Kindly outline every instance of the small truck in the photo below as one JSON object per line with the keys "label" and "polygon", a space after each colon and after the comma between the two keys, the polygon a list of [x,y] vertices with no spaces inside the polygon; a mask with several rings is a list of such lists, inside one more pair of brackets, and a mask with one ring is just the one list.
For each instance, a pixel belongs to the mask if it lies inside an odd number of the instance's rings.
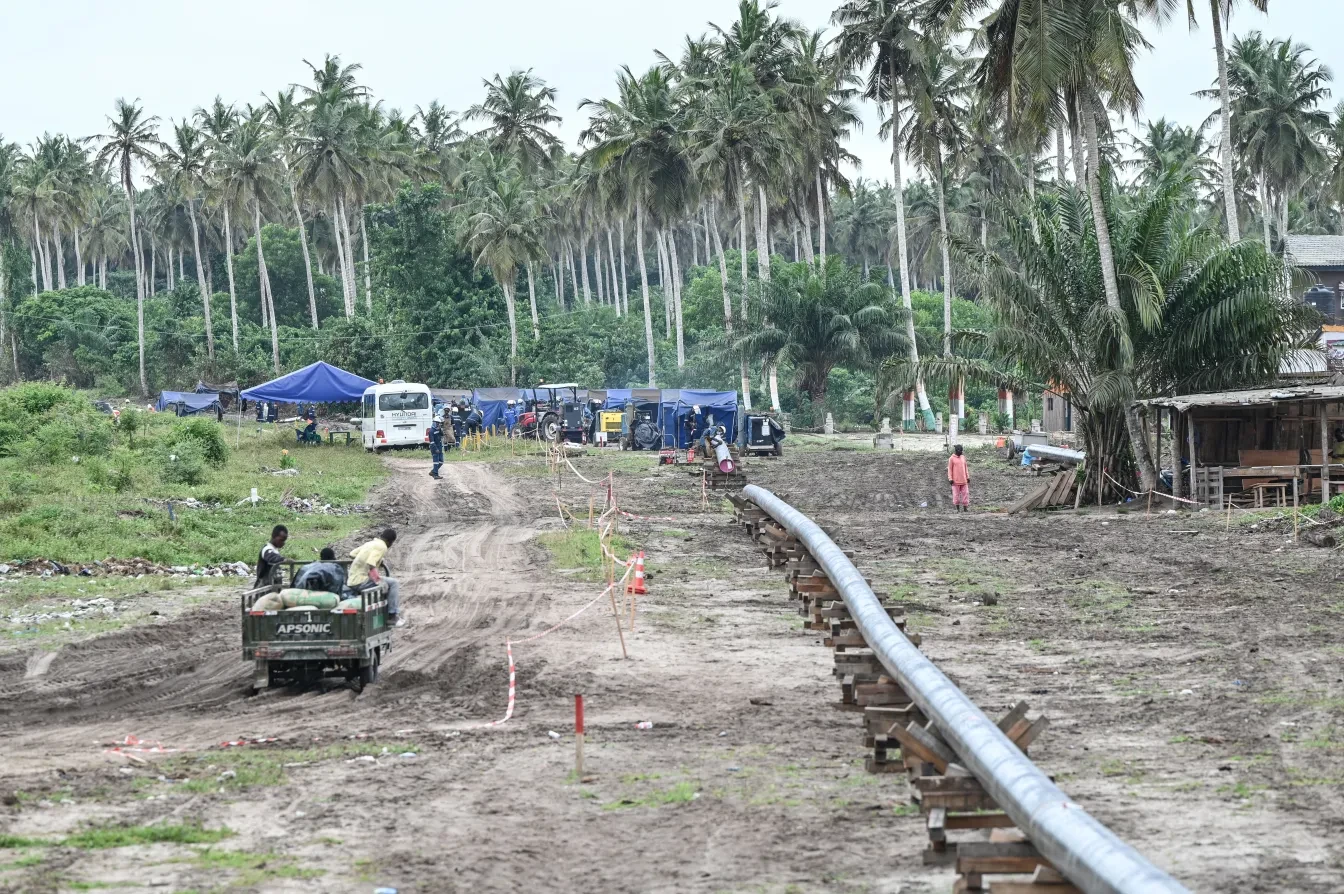
{"label": "small truck", "polygon": [[[345,678],[357,692],[376,682],[382,661],[391,650],[393,636],[387,622],[386,583],[349,597],[360,600],[357,608],[326,609],[306,607],[259,611],[254,604],[265,595],[280,592],[287,585],[277,583],[245,591],[241,597],[241,619],[243,659],[254,663],[253,687],[255,691],[292,684],[311,683],[326,678]],[[281,567],[290,584],[304,563],[290,561]],[[349,566],[348,558],[338,563]]]}

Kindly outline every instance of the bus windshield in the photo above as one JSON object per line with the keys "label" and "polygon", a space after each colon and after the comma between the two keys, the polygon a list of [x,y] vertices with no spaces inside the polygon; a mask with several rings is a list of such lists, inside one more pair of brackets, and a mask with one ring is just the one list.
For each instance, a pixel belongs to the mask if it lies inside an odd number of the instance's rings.
{"label": "bus windshield", "polygon": [[385,393],[378,396],[378,410],[391,411],[428,410],[430,403],[430,395],[425,392],[403,392],[399,393]]}

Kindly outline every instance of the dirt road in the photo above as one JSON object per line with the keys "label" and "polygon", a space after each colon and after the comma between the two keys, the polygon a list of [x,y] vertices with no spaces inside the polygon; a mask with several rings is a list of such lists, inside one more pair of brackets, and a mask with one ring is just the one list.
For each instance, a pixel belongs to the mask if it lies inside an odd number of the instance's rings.
{"label": "dirt road", "polygon": [[[233,596],[173,614],[174,619],[0,662],[0,735],[6,743],[0,834],[40,840],[0,850],[0,891],[67,891],[92,882],[112,891],[366,892],[381,885],[417,892],[517,890],[931,892],[950,890],[951,874],[919,865],[925,835],[899,778],[866,775],[854,715],[836,712],[830,653],[800,627],[780,576],[770,574],[718,505],[701,513],[699,489],[682,473],[624,455],[575,460],[590,479],[613,469],[624,508],[676,521],[622,520],[622,535],[650,554],[650,585],[623,658],[605,602],[516,653],[518,712],[500,727],[508,689],[503,641],[538,634],[593,599],[600,585],[582,573],[560,573],[534,537],[560,529],[552,486],[538,460],[447,464],[443,482],[429,480],[426,461],[399,459],[379,505],[402,534],[388,559],[403,585],[408,620],[378,683],[359,696],[344,688],[248,696]],[[753,465],[748,473],[831,526],[879,587],[904,600],[929,653],[991,714],[1024,697],[1052,720],[1032,754],[1073,796],[1197,891],[1335,891],[1341,854],[1340,705],[1336,582],[1325,552],[1284,545],[1282,535],[1224,531],[1207,520],[1088,514],[1029,518],[950,514],[938,455],[812,450]],[[1033,484],[1021,471],[973,456],[973,495],[980,505],[1004,505]],[[92,849],[71,834],[112,824],[159,829],[185,823],[185,839]],[[572,776],[572,695],[588,700],[587,778]],[[178,750],[131,759],[105,754],[103,745],[131,733]],[[584,505],[588,487],[566,474],[561,498]],[[222,749],[216,743],[241,737],[280,738],[275,744]],[[231,835],[208,846],[189,823]]]}

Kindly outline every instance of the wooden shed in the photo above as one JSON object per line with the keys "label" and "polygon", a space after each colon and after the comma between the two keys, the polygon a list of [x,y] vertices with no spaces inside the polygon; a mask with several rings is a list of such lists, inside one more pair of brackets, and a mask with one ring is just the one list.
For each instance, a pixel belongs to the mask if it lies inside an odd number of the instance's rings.
{"label": "wooden shed", "polygon": [[[1344,490],[1344,436],[1344,409],[1344,385],[1296,385],[1287,387],[1154,398],[1139,402],[1142,407],[1170,410],[1171,451],[1165,467],[1181,472],[1171,481],[1174,496],[1187,495],[1206,505],[1223,506],[1228,499],[1243,505],[1287,505],[1295,499],[1322,499]],[[1157,427],[1161,444],[1161,418]]]}

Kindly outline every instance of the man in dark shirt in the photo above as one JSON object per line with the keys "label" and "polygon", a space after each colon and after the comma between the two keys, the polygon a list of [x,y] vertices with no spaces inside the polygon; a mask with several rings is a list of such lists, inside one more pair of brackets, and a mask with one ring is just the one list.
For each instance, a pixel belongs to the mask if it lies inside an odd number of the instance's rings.
{"label": "man in dark shirt", "polygon": [[436,479],[441,478],[439,472],[444,462],[444,445],[443,428],[444,424],[443,415],[435,415],[428,434],[432,461],[433,465],[429,476]]}
{"label": "man in dark shirt", "polygon": [[294,580],[294,588],[330,592],[338,595],[342,594],[346,579],[346,572],[344,567],[335,561],[336,557],[335,551],[330,547],[324,547],[320,553],[320,561],[303,566]]}
{"label": "man in dark shirt", "polygon": [[285,525],[276,525],[273,529],[271,539],[260,551],[257,564],[257,575],[253,585],[253,589],[274,584],[278,575],[280,565],[287,560],[280,551],[288,540],[288,531]]}

